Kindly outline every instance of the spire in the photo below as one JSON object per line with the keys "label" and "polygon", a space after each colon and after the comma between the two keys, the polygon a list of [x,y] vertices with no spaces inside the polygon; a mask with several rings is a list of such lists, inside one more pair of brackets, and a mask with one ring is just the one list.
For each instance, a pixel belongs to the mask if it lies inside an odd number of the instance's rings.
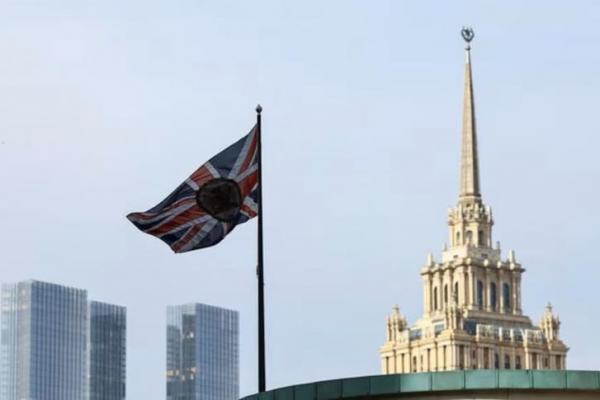
{"label": "spire", "polygon": [[464,93],[463,115],[462,138],[462,143],[460,181],[460,190],[459,201],[480,199],[479,169],[478,164],[477,145],[475,113],[472,78],[470,48],[470,43],[474,37],[474,33],[472,29],[463,27],[461,33],[466,43],[465,52],[465,70]]}

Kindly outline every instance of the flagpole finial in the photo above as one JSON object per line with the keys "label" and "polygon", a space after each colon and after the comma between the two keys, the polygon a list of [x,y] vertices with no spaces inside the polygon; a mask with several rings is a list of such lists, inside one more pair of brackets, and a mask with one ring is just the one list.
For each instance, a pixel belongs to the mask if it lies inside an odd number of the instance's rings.
{"label": "flagpole finial", "polygon": [[466,43],[466,50],[470,50],[470,42],[473,40],[474,36],[474,32],[472,28],[470,27],[463,26],[461,30],[461,34],[463,38]]}
{"label": "flagpole finial", "polygon": [[256,112],[259,114],[261,114],[262,110],[263,110],[261,105],[259,103],[256,107]]}

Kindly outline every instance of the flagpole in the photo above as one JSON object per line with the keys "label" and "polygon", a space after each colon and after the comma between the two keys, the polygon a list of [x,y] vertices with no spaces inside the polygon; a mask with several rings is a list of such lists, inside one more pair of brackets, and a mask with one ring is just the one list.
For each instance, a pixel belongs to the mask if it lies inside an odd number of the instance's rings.
{"label": "flagpole", "polygon": [[257,270],[258,292],[258,386],[259,392],[264,392],[266,389],[265,343],[264,291],[263,245],[263,224],[262,175],[262,143],[261,116],[262,108],[259,103],[256,108],[257,118],[257,158],[258,170],[257,179],[258,183],[257,198],[258,211],[257,215],[258,219],[257,246]]}

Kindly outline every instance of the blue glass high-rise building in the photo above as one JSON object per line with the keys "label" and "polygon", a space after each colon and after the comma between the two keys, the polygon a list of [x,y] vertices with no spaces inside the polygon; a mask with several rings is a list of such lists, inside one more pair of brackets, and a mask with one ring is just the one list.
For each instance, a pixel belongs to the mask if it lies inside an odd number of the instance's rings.
{"label": "blue glass high-rise building", "polygon": [[[125,331],[124,310],[87,302],[87,291],[54,284],[36,281],[26,281],[2,286],[1,305],[0,380],[0,400],[124,400],[124,337]],[[116,384],[123,389],[123,396],[113,396],[114,391],[103,389],[112,388],[115,374],[119,374],[122,379]],[[108,318],[92,318],[106,314],[105,310],[113,314]],[[98,397],[89,389],[100,389],[97,393],[109,393]],[[108,379],[104,374],[109,370]]]}
{"label": "blue glass high-rise building", "polygon": [[125,400],[126,388],[126,311],[125,307],[93,301],[89,305],[88,380],[88,400]]}
{"label": "blue glass high-rise building", "polygon": [[203,304],[188,304],[167,307],[167,400],[237,400],[239,396],[239,312]]}
{"label": "blue glass high-rise building", "polygon": [[80,400],[84,398],[86,386],[87,298],[87,291],[36,281],[28,281],[2,286],[2,310],[1,373],[0,396],[3,400],[20,400],[25,399],[48,400]]}

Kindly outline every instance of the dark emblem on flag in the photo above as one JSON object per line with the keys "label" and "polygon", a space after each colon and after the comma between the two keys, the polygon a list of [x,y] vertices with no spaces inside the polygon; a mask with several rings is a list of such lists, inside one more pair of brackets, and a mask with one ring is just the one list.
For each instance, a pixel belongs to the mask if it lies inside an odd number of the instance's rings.
{"label": "dark emblem on flag", "polygon": [[258,215],[258,129],[257,124],[248,134],[214,156],[195,171],[168,196],[156,206],[144,212],[136,212],[128,214],[127,218],[139,229],[162,240],[176,253],[182,253],[215,245],[227,236],[237,225],[242,224]]}
{"label": "dark emblem on flag", "polygon": [[240,189],[238,185],[234,180],[223,178],[216,178],[205,183],[196,193],[196,200],[199,207],[218,220],[224,222],[231,222],[239,215],[242,204],[242,199]]}

